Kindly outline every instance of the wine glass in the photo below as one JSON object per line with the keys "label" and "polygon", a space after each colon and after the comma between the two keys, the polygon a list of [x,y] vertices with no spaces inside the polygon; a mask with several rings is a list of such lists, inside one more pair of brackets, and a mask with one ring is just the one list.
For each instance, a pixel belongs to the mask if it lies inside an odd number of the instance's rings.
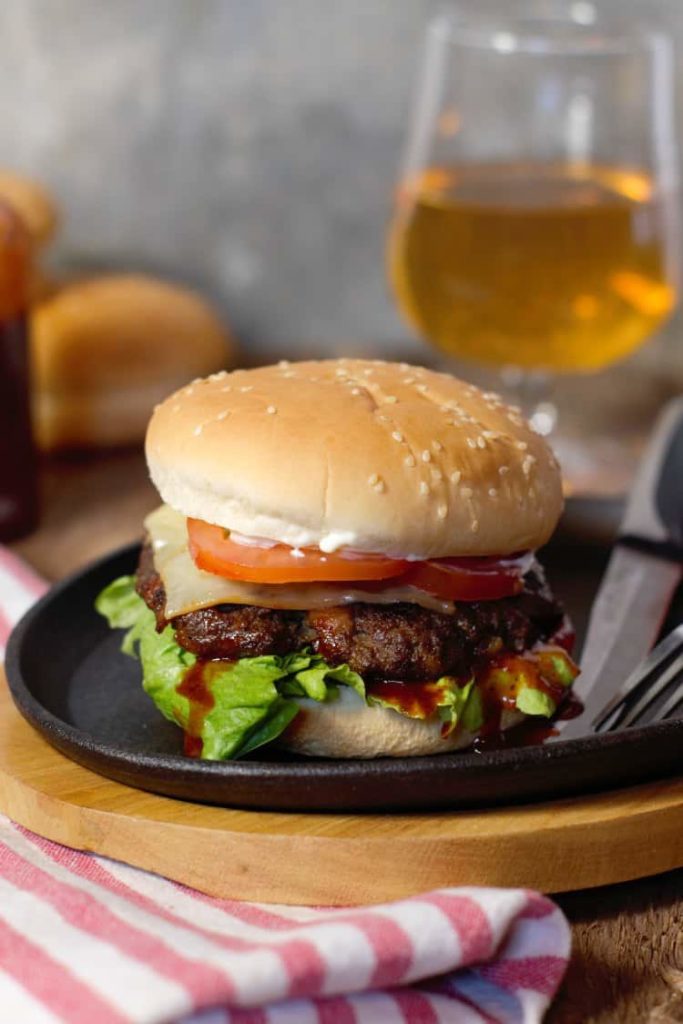
{"label": "wine glass", "polygon": [[595,373],[629,355],[652,335],[675,309],[678,279],[677,158],[674,125],[671,45],[666,35],[633,23],[603,22],[590,2],[516,4],[513,16],[478,0],[475,14],[443,13],[430,23],[388,245],[388,271],[399,306],[413,327],[441,352],[500,369],[504,390],[513,390],[537,431],[550,433],[557,414],[546,394],[552,374]]}

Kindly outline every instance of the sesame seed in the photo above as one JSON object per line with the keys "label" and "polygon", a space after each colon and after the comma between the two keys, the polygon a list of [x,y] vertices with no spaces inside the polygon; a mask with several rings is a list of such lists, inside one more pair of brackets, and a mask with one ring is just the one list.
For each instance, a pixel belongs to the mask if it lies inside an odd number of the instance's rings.
{"label": "sesame seed", "polygon": [[521,415],[521,409],[519,406],[515,405],[513,406],[509,406],[508,409],[509,411],[518,416]]}
{"label": "sesame seed", "polygon": [[432,442],[432,447],[435,452],[439,452],[443,451],[443,445],[440,441],[436,440]]}
{"label": "sesame seed", "polygon": [[394,440],[398,442],[402,442],[404,439],[403,434],[399,431],[393,431],[391,435]]}
{"label": "sesame seed", "polygon": [[431,460],[431,453],[426,448],[421,454],[422,461],[426,462],[424,463],[429,463]]}
{"label": "sesame seed", "polygon": [[239,388],[240,392],[245,393],[249,392],[253,390],[253,386],[249,385],[245,386],[242,386]]}
{"label": "sesame seed", "polygon": [[193,433],[195,436],[199,436],[202,432],[203,430],[203,425],[201,424],[194,428]]}
{"label": "sesame seed", "polygon": [[273,415],[277,412],[277,408],[273,405],[269,405],[266,410],[267,414],[272,415]]}
{"label": "sesame seed", "polygon": [[451,473],[450,478],[454,484],[458,484],[460,481],[462,476],[461,471],[457,470]]}
{"label": "sesame seed", "polygon": [[472,438],[467,437],[466,441],[467,445],[472,449],[476,449],[477,445],[476,441]]}
{"label": "sesame seed", "polygon": [[367,368],[362,371],[365,376],[368,376],[373,374],[374,372],[375,371],[371,368]]}
{"label": "sesame seed", "polygon": [[406,456],[404,460],[404,464],[409,467],[415,467],[416,463],[415,457],[411,454]]}
{"label": "sesame seed", "polygon": [[528,448],[528,444],[525,442],[519,441],[515,443],[515,446],[518,450],[522,451],[526,451]]}
{"label": "sesame seed", "polygon": [[371,486],[375,486],[380,480],[378,473],[373,473],[368,477],[368,482]]}
{"label": "sesame seed", "polygon": [[232,385],[228,385],[221,388],[221,392],[226,393],[230,392],[232,389]]}
{"label": "sesame seed", "polygon": [[532,466],[536,461],[533,456],[526,456],[522,463],[522,469],[524,474],[528,476],[530,472]]}
{"label": "sesame seed", "polygon": [[353,387],[351,391],[351,395],[357,396],[361,394],[361,389],[357,387]]}
{"label": "sesame seed", "polygon": [[471,488],[467,487],[462,487],[460,492],[462,497],[465,499],[469,499],[473,496],[473,492]]}
{"label": "sesame seed", "polygon": [[488,489],[488,493],[490,497],[495,498],[498,496],[498,492],[496,488],[492,487]]}
{"label": "sesame seed", "polygon": [[437,508],[437,514],[440,519],[445,519],[447,515],[448,510],[446,505],[442,504]]}
{"label": "sesame seed", "polygon": [[431,474],[432,480],[435,482],[440,482],[443,478],[442,472],[438,469],[432,467]]}
{"label": "sesame seed", "polygon": [[477,520],[473,520],[471,524],[471,531],[475,533],[478,532],[479,528],[479,523]]}
{"label": "sesame seed", "polygon": [[229,410],[223,410],[217,415],[216,419],[220,421],[225,419],[229,414]]}
{"label": "sesame seed", "polygon": [[507,474],[510,471],[508,466],[504,465],[503,465],[501,466],[500,466],[498,471],[499,475],[503,476]]}
{"label": "sesame seed", "polygon": [[428,389],[427,385],[423,383],[419,383],[416,387],[417,390],[422,393],[426,392]]}
{"label": "sesame seed", "polygon": [[477,446],[481,449],[485,449],[486,447],[486,442],[483,436],[479,436],[477,439]]}
{"label": "sesame seed", "polygon": [[281,375],[285,378],[294,378],[297,374],[293,371],[288,371],[284,373]]}
{"label": "sesame seed", "polygon": [[399,365],[400,369],[404,372],[409,370],[410,369],[410,365],[409,364],[405,362],[401,362]]}
{"label": "sesame seed", "polygon": [[398,401],[397,400],[396,396],[392,395],[386,395],[385,398],[385,402],[388,403],[395,403]]}
{"label": "sesame seed", "polygon": [[421,495],[425,496],[429,494],[429,486],[426,482],[422,481],[420,484],[419,489]]}
{"label": "sesame seed", "polygon": [[283,359],[279,361],[278,365],[283,368],[287,368],[291,365],[289,360],[285,359]]}
{"label": "sesame seed", "polygon": [[494,431],[489,430],[485,430],[481,432],[483,437],[490,440],[495,440],[500,436]]}
{"label": "sesame seed", "polygon": [[340,378],[347,377],[349,372],[347,369],[343,368],[337,368],[335,371],[335,375]]}
{"label": "sesame seed", "polygon": [[384,481],[380,479],[374,487],[374,490],[382,494],[385,490],[385,485]]}
{"label": "sesame seed", "polygon": [[194,391],[194,387],[190,386],[185,389],[185,394],[188,395],[192,395]]}
{"label": "sesame seed", "polygon": [[409,377],[405,377],[402,382],[408,385],[412,384],[415,382],[415,378],[410,376]]}

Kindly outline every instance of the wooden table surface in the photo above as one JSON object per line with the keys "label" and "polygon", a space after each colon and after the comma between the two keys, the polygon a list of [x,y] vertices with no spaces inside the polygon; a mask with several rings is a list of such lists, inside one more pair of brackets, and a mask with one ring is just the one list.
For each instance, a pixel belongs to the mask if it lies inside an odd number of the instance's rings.
{"label": "wooden table surface", "polygon": [[[573,924],[574,954],[564,986],[546,1020],[552,1024],[631,1024],[638,1022],[669,1024],[683,1021],[683,870],[643,881],[564,895],[557,899]],[[140,453],[122,452],[97,458],[79,457],[47,461],[43,467],[43,514],[40,528],[32,535],[12,546],[39,571],[53,581],[104,553],[140,536],[142,516],[159,501],[148,480]]]}

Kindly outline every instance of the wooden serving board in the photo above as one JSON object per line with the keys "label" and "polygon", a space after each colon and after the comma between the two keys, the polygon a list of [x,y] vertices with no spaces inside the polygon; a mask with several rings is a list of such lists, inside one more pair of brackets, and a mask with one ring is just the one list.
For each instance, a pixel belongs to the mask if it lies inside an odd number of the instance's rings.
{"label": "wooden serving board", "polygon": [[455,885],[526,886],[551,893],[640,878],[683,865],[683,779],[670,780],[597,796],[515,808],[416,815],[307,815],[233,810],[179,801],[132,789],[99,776],[64,757],[44,741],[17,713],[4,682],[0,688],[0,809],[16,821],[46,838],[146,868],[213,895],[269,902],[338,905],[389,900],[436,887]]}

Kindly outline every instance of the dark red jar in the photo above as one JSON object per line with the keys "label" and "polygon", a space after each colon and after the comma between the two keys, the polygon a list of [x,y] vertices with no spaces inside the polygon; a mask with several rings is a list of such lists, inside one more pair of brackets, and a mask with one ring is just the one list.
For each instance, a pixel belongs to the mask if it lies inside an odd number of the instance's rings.
{"label": "dark red jar", "polygon": [[31,280],[32,249],[29,235],[21,220],[8,205],[0,202],[0,542],[11,540],[30,531],[36,524],[38,512],[36,462],[31,425],[28,335],[28,314]]}

